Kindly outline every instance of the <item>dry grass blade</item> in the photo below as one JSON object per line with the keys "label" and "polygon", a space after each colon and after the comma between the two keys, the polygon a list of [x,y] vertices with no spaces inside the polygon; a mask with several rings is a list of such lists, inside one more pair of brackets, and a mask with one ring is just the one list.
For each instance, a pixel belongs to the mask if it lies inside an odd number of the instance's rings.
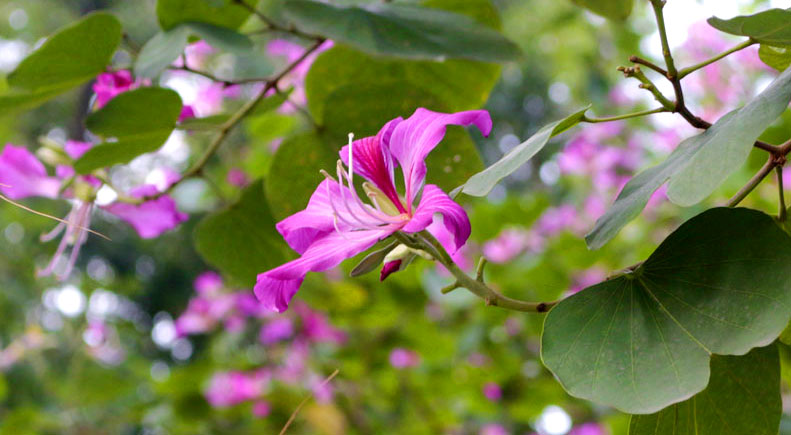
{"label": "dry grass blade", "polygon": [[[289,427],[293,422],[299,412],[309,400],[313,397],[313,393],[311,393],[304,398],[293,412],[281,430],[279,435],[284,435]],[[339,373],[339,369],[337,369],[332,373],[319,385],[319,389],[323,387],[328,383]]]}

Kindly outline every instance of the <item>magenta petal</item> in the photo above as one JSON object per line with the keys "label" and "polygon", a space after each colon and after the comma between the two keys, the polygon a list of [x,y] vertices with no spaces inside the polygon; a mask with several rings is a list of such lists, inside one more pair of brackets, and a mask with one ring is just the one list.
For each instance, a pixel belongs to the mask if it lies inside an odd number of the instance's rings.
{"label": "magenta petal", "polygon": [[343,233],[332,232],[317,240],[305,250],[301,257],[269,271],[259,274],[254,289],[256,295],[266,308],[281,312],[286,310],[290,301],[299,288],[307,273],[324,271],[339,265],[342,261],[355,255],[371,247],[378,241],[392,234],[396,229],[389,227],[379,230],[348,231]]}
{"label": "magenta petal", "polygon": [[38,196],[50,198],[57,198],[60,187],[60,182],[57,178],[48,176],[44,165],[29,151],[23,147],[18,147],[11,144],[6,144],[0,156],[0,192],[12,199],[20,199],[33,196]]}
{"label": "magenta petal", "polygon": [[[166,195],[154,200],[150,200],[138,205],[120,202],[116,202],[102,208],[117,216],[131,225],[142,238],[154,238],[176,227],[187,219],[188,215],[178,211],[174,200]],[[144,185],[133,190],[130,195],[137,198],[141,198],[158,192],[153,185]]]}
{"label": "magenta petal", "polygon": [[407,119],[396,126],[389,141],[390,152],[401,165],[405,179],[406,193],[406,198],[408,205],[413,202],[425,179],[426,168],[425,161],[426,157],[444,137],[447,125],[459,125],[464,126],[475,125],[485,137],[490,133],[492,125],[491,117],[487,111],[483,110],[466,111],[450,114],[434,112],[420,107]]}
{"label": "magenta petal", "polygon": [[420,202],[411,220],[403,227],[403,231],[412,233],[421,231],[427,228],[434,221],[434,215],[438,213],[442,215],[444,228],[453,236],[453,247],[450,251],[453,253],[464,245],[471,232],[471,227],[469,219],[464,209],[454,201],[436,185],[429,184],[425,186]]}
{"label": "magenta petal", "polygon": [[76,160],[80,158],[89,150],[95,145],[89,142],[84,142],[71,140],[67,140],[66,144],[64,146],[64,150],[71,159]]}

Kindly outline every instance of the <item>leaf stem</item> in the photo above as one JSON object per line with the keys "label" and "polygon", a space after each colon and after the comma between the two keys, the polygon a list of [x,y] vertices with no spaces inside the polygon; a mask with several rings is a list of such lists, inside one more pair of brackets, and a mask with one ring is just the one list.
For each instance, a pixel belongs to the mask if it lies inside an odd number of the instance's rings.
{"label": "leaf stem", "polygon": [[783,166],[776,166],[775,168],[777,177],[778,189],[779,202],[778,221],[785,222],[787,217],[786,205],[784,197],[783,171]]}
{"label": "leaf stem", "polygon": [[666,2],[665,0],[651,0],[652,7],[654,12],[660,37],[661,41],[663,54],[667,68],[667,77],[676,77],[677,73],[669,46],[665,25],[663,12],[663,8]]}
{"label": "leaf stem", "polygon": [[595,118],[591,118],[583,115],[581,122],[594,123],[600,123],[609,122],[628,119],[640,117],[658,113],[669,112],[669,110],[664,107],[657,108],[643,111],[626,114],[607,117]]}
{"label": "leaf stem", "polygon": [[735,207],[755,189],[763,180],[778,164],[774,156],[770,156],[769,158],[762,168],[749,180],[747,184],[740,189],[726,204],[727,207]]}
{"label": "leaf stem", "polygon": [[678,79],[680,80],[689,74],[722,59],[731,54],[751,46],[758,42],[751,38],[707,60],[692,66],[683,69],[678,72]]}

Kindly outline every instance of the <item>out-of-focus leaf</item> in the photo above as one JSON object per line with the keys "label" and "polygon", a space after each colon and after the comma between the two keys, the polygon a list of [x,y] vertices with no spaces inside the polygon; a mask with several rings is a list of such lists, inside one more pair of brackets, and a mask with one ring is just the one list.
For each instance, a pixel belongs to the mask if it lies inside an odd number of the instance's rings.
{"label": "out-of-focus leaf", "polygon": [[443,60],[447,58],[462,58],[492,62],[500,62],[515,59],[519,54],[519,48],[498,32],[481,25],[466,16],[437,9],[401,4],[379,3],[363,6],[339,6],[308,0],[291,0],[285,4],[286,14],[302,29],[310,33],[319,34],[335,41],[345,43],[372,54],[380,54],[419,59]]}
{"label": "out-of-focus leaf", "polygon": [[[221,4],[208,0],[158,0],[156,8],[157,15],[161,28],[168,30],[179,24],[189,22],[205,23],[228,28],[235,29],[241,26],[251,14],[250,10],[230,0],[222,0]],[[257,0],[244,0],[248,4],[252,6],[257,5]]]}
{"label": "out-of-focus leaf", "polygon": [[763,91],[752,99],[743,107],[733,112],[732,116],[718,120],[710,129],[702,134],[706,137],[700,144],[700,150],[692,156],[688,164],[670,179],[668,190],[668,198],[675,203],[684,206],[694,205],[707,197],[731,174],[744,164],[755,141],[786,109],[791,101],[791,70],[787,70],[778,77]]}
{"label": "out-of-focus leaf", "polygon": [[783,71],[791,65],[791,45],[781,46],[773,46],[765,44],[761,44],[758,52],[759,54],[759,58],[766,64],[779,71]]}
{"label": "out-of-focus leaf", "polygon": [[204,23],[188,23],[182,25],[189,28],[195,34],[200,37],[207,43],[218,50],[224,51],[237,54],[247,54],[252,48],[253,44],[249,37],[233,30],[225,27]]}
{"label": "out-of-focus leaf", "polygon": [[178,123],[177,129],[195,131],[200,131],[215,130],[219,129],[230,119],[230,115],[226,114],[219,114],[205,117],[193,118],[188,118]]}
{"label": "out-of-focus leaf", "polygon": [[543,127],[531,137],[510,151],[499,160],[482,171],[469,178],[465,183],[454,190],[452,197],[460,191],[473,196],[486,196],[499,181],[511,174],[523,165],[539,152],[548,142],[550,138],[568,129],[580,122],[588,108],[587,107],[567,117],[554,122]]}
{"label": "out-of-focus leaf", "polygon": [[751,37],[759,42],[774,45],[791,45],[791,10],[779,9],[770,9],[753,15],[745,16],[738,16],[731,19],[725,20],[715,17],[709,18],[708,23],[715,28],[721,31],[735,35]]}
{"label": "out-of-focus leaf", "polygon": [[708,381],[710,354],[741,355],[753,348],[770,344],[785,327],[791,314],[791,270],[784,266],[791,260],[791,240],[769,216],[757,211],[740,208],[714,208],[694,217],[669,236],[644,263],[631,272],[585,289],[562,301],[550,311],[545,321],[542,339],[542,360],[570,394],[635,414],[654,413],[669,405],[686,399],[704,389]]}
{"label": "out-of-focus leaf", "polygon": [[210,215],[197,225],[194,236],[196,249],[206,261],[216,267],[236,284],[251,288],[255,282],[257,274],[275,267],[286,261],[287,247],[275,229],[275,221],[270,212],[264,193],[264,183],[257,181],[243,191],[239,201],[226,209]]}
{"label": "out-of-focus leaf", "polygon": [[744,356],[725,356],[713,355],[711,361],[711,375],[707,388],[686,401],[671,406],[655,414],[632,416],[629,428],[629,435],[687,435],[710,434],[733,435],[749,434],[760,435],[774,435],[778,433],[782,408],[780,389],[780,363],[777,346],[771,345],[766,347],[754,349]]}
{"label": "out-of-focus leaf", "polygon": [[105,13],[94,13],[58,31],[36,50],[27,57],[8,75],[7,80],[10,87],[7,92],[0,96],[0,113],[33,107],[55,96],[91,79],[103,71],[110,61],[121,39],[121,25],[113,15]]}
{"label": "out-of-focus leaf", "polygon": [[[76,171],[83,174],[96,169],[127,162],[142,154],[154,151],[163,145],[173,130],[182,108],[181,100],[175,91],[156,87],[143,87],[118,95],[107,103],[103,108],[89,116],[86,122],[88,129],[104,138],[105,142],[89,150],[75,163]],[[110,142],[111,137],[116,141]]]}
{"label": "out-of-focus leaf", "polygon": [[382,266],[383,261],[389,252],[394,249],[398,242],[392,242],[384,248],[374,251],[367,255],[351,270],[350,275],[352,277],[360,276],[368,273]]}
{"label": "out-of-focus leaf", "polygon": [[618,20],[625,20],[631,14],[633,7],[633,0],[572,0],[575,4],[607,18]]}

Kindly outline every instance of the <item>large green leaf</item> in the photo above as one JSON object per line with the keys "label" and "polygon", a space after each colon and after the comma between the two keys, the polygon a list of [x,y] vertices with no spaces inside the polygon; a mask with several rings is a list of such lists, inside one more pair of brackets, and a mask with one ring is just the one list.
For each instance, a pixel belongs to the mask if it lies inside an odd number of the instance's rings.
{"label": "large green leaf", "polygon": [[705,134],[707,138],[699,145],[700,149],[690,160],[689,164],[671,178],[668,190],[668,197],[678,205],[689,206],[700,202],[713,192],[728,176],[744,164],[755,141],[786,109],[791,101],[791,70],[787,70],[774,80],[768,87],[730,117],[718,120]]}
{"label": "large green leaf", "polygon": [[364,6],[338,6],[310,0],[291,0],[285,4],[285,12],[302,30],[324,36],[337,42],[348,44],[368,53],[419,59],[443,60],[447,58],[461,58],[493,62],[500,62],[515,59],[519,54],[519,48],[498,32],[486,27],[463,15],[436,9],[404,4],[376,3]]}
{"label": "large green leaf", "polygon": [[624,20],[631,14],[633,7],[633,0],[571,0],[576,4],[592,11],[600,15],[611,19]]}
{"label": "large green leaf", "polygon": [[667,408],[655,414],[632,416],[629,428],[629,435],[690,435],[707,434],[730,435],[774,435],[778,433],[782,408],[780,389],[780,363],[777,346],[771,345],[766,347],[754,349],[744,356],[713,356],[711,362],[711,376],[707,388],[690,399]]}
{"label": "large green leaf", "polygon": [[765,44],[762,44],[759,49],[759,58],[766,64],[779,71],[783,71],[791,65],[791,45],[779,46],[773,46]]}
{"label": "large green leaf", "polygon": [[[230,0],[158,0],[156,8],[157,16],[162,29],[168,30],[182,23],[189,22],[197,22],[235,29],[241,26],[247,19],[251,13],[248,9]],[[255,6],[258,0],[244,0],[247,4]]]}
{"label": "large green leaf", "polygon": [[[83,174],[96,169],[127,162],[142,154],[154,151],[164,144],[174,128],[182,107],[181,99],[175,91],[157,87],[145,87],[123,93],[112,99],[100,110],[90,115],[86,121],[88,129],[104,138],[105,142],[89,150],[75,164],[76,171]],[[115,141],[108,141],[112,137]]]}
{"label": "large green leaf", "polygon": [[244,54],[252,48],[252,43],[249,37],[227,28],[205,23],[182,23],[168,30],[163,30],[147,41],[141,50],[135,63],[135,74],[140,77],[152,78],[160,73],[182,54],[188,42],[190,35],[196,35],[218,50]]}
{"label": "large green leaf", "polygon": [[710,354],[741,355],[753,348],[771,343],[785,327],[791,314],[791,270],[787,266],[791,260],[791,240],[768,215],[749,209],[715,208],[696,216],[670,235],[644,263],[631,272],[588,288],[560,302],[546,317],[542,339],[542,360],[570,394],[614,407],[633,414],[651,413],[688,398],[704,389],[708,382]]}
{"label": "large green leaf", "polygon": [[772,45],[791,45],[791,10],[777,9],[772,9],[748,16],[738,16],[731,19],[725,20],[714,17],[708,19],[709,24],[719,30],[731,34],[750,37],[762,43],[766,43]]}
{"label": "large green leaf", "polygon": [[30,108],[91,79],[106,69],[121,39],[121,26],[118,20],[112,15],[104,13],[94,13],[60,30],[26,58],[8,75],[7,80],[10,87],[6,93],[0,96],[0,112]]}
{"label": "large green leaf", "polygon": [[278,266],[287,260],[288,249],[282,238],[275,230],[275,221],[271,214],[264,196],[264,184],[259,180],[243,191],[239,201],[226,209],[208,216],[197,225],[194,236],[196,249],[206,261],[216,267],[236,284],[249,288],[254,285],[257,274]]}
{"label": "large green leaf", "polygon": [[447,110],[456,111],[480,108],[486,101],[491,90],[499,77],[500,67],[497,65],[465,60],[448,60],[444,62],[396,60],[370,56],[345,46],[336,46],[321,54],[312,65],[306,79],[306,91],[309,109],[317,121],[322,124],[328,96],[340,87],[350,85],[370,83],[380,83],[384,81],[402,82],[405,88],[396,92],[408,92],[411,87],[419,88],[441,100]]}
{"label": "large green leaf", "polygon": [[539,152],[548,142],[550,138],[563,132],[580,122],[588,108],[587,107],[563,119],[554,122],[543,127],[527,140],[510,151],[499,160],[482,171],[472,176],[461,186],[454,190],[453,197],[460,189],[463,193],[474,196],[486,196],[498,182],[518,169]]}

